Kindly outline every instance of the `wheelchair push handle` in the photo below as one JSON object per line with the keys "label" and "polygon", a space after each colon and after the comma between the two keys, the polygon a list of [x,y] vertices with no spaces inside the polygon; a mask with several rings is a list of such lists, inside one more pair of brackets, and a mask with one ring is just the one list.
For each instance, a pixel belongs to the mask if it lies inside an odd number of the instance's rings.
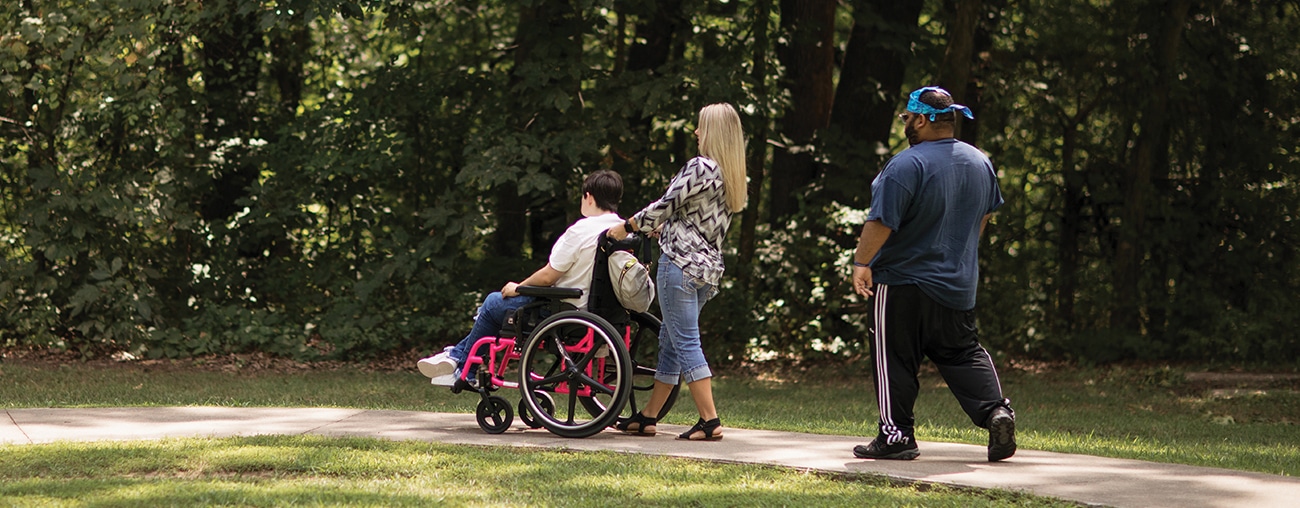
{"label": "wheelchair push handle", "polygon": [[636,258],[649,267],[654,265],[654,260],[651,256],[647,256],[647,251],[653,248],[653,244],[646,235],[637,233],[631,233],[622,240],[616,240],[608,234],[608,230],[601,233],[598,244],[601,251],[606,252],[611,252],[617,250],[621,250],[631,252]]}
{"label": "wheelchair push handle", "polygon": [[576,288],[548,287],[544,286],[517,286],[516,290],[519,295],[543,298],[556,299],[567,299],[578,298],[582,296],[583,290]]}

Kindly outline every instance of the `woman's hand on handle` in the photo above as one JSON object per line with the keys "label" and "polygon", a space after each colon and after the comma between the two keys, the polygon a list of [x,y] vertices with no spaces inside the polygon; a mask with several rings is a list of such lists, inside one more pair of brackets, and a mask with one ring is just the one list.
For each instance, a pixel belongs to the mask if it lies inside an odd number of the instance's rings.
{"label": "woman's hand on handle", "polygon": [[627,238],[632,230],[636,230],[636,224],[630,217],[621,225],[613,227],[607,230],[607,236],[608,236],[616,241],[621,241]]}

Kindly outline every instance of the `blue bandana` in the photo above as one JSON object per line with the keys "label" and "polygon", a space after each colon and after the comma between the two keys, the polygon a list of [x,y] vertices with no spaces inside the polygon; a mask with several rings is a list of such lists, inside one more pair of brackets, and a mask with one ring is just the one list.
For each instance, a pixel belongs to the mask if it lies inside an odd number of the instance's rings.
{"label": "blue bandana", "polygon": [[969,119],[974,119],[973,114],[968,107],[958,104],[953,104],[946,108],[942,109],[937,109],[921,101],[920,97],[923,93],[931,91],[952,97],[949,92],[939,87],[924,87],[911,93],[908,101],[907,111],[914,113],[928,115],[930,121],[934,121],[937,114],[941,114],[956,111],[960,111],[962,115]]}

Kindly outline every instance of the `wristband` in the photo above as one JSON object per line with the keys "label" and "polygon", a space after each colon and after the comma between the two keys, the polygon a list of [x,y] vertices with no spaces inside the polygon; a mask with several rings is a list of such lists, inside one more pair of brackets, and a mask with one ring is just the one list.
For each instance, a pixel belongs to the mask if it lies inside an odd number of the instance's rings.
{"label": "wristband", "polygon": [[871,265],[867,264],[860,263],[855,260],[851,263],[856,267],[860,267],[869,268],[870,266]]}
{"label": "wristband", "polygon": [[629,219],[624,222],[623,226],[626,233],[631,234],[635,232],[636,231],[633,227],[630,221],[630,219]]}

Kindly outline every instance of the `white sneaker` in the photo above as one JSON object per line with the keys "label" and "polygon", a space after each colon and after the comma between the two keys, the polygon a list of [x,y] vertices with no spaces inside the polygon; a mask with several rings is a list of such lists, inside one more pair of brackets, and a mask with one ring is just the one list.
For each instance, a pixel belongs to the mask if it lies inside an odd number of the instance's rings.
{"label": "white sneaker", "polygon": [[454,385],[456,381],[456,377],[452,374],[446,374],[431,378],[431,385],[450,387]]}
{"label": "white sneaker", "polygon": [[449,375],[455,370],[456,362],[449,357],[449,351],[445,351],[428,358],[422,359],[417,362],[417,366],[420,372],[427,377],[434,378],[445,375]]}

